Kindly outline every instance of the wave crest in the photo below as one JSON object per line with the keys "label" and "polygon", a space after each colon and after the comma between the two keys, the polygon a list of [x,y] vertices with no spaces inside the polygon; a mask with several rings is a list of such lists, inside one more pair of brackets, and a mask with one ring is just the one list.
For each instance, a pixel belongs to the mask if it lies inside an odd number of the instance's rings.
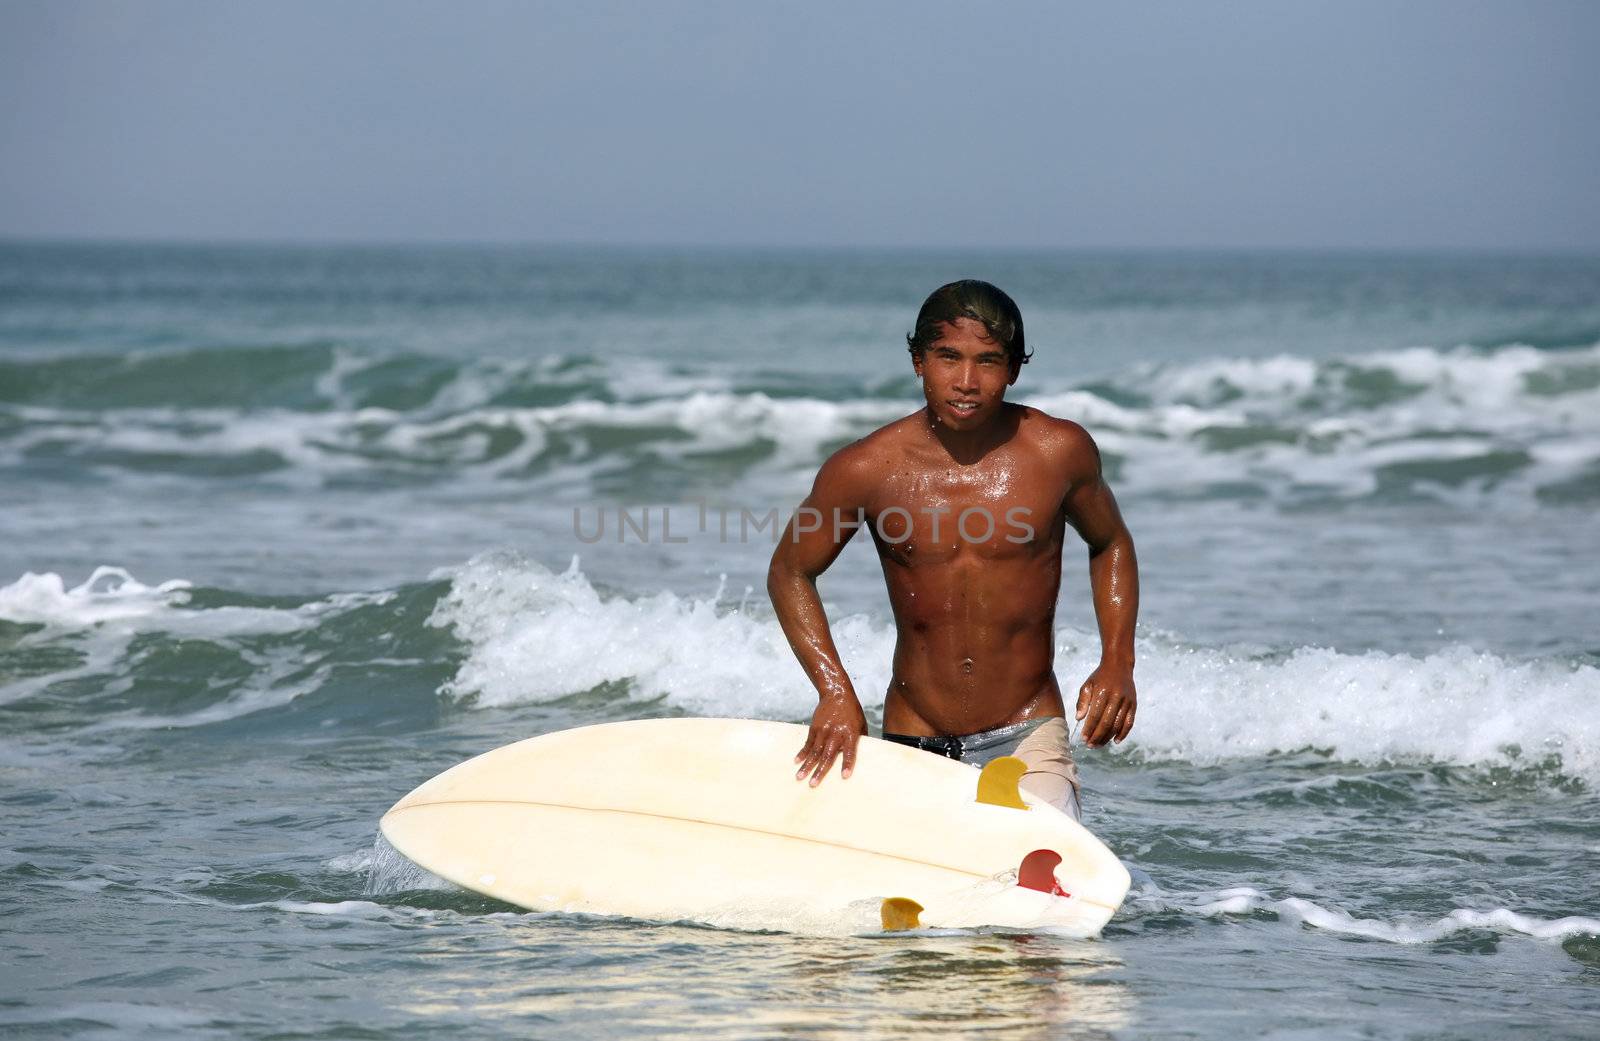
{"label": "wave crest", "polygon": [[[1137,726],[1125,747],[1148,757],[1207,763],[1310,749],[1357,762],[1434,761],[1470,766],[1527,768],[1553,759],[1567,776],[1600,782],[1600,669],[1576,663],[1522,662],[1457,646],[1425,657],[1303,648],[1276,657],[1185,646],[1171,639],[1147,637],[1139,641],[1141,701]],[[562,574],[503,554],[474,559],[458,571],[429,619],[467,643],[464,661],[447,689],[455,696],[493,705],[550,701],[608,684],[637,701],[663,701],[668,709],[706,715],[803,720],[809,718],[816,697],[765,605],[729,604],[720,589],[698,600],[665,593],[633,599],[600,595],[574,562]],[[842,657],[869,714],[880,714],[894,645],[893,627],[856,615],[833,624]],[[1098,642],[1092,634],[1063,629],[1057,636],[1057,672],[1069,686],[1098,662]]]}
{"label": "wave crest", "polygon": [[[255,380],[249,364],[229,369],[232,352],[174,356],[7,363],[8,401],[0,401],[0,466],[31,467],[31,472],[165,473],[197,480],[238,478],[324,484],[381,479],[448,483],[544,479],[554,490],[635,488],[650,493],[762,473],[788,486],[804,477],[828,451],[916,407],[915,386],[858,390],[783,374],[725,376],[627,359],[555,358],[461,362],[421,356],[372,357],[305,347]],[[1525,347],[1402,350],[1319,360],[1288,356],[1144,366],[1110,381],[1025,391],[1020,400],[1086,424],[1099,440],[1120,490],[1159,497],[1268,499],[1282,503],[1418,498],[1471,503],[1504,496],[1519,503],[1576,504],[1600,501],[1600,351],[1600,346],[1557,352]]]}

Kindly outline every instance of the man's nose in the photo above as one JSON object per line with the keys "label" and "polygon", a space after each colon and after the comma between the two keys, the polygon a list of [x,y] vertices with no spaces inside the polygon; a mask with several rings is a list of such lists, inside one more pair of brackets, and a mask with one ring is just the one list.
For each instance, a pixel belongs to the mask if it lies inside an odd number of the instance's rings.
{"label": "man's nose", "polygon": [[957,380],[957,390],[977,390],[977,373],[975,365],[970,363],[962,366],[958,373]]}

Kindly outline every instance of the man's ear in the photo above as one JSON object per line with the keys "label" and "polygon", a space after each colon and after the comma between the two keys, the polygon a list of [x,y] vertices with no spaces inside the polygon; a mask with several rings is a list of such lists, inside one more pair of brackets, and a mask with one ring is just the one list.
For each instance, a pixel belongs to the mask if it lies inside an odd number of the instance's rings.
{"label": "man's ear", "polygon": [[913,351],[911,355],[914,371],[919,378],[923,375],[923,370],[925,350],[921,351]]}
{"label": "man's ear", "polygon": [[1009,374],[1007,386],[1013,386],[1020,375],[1021,367],[1021,362],[1011,362],[1009,365]]}

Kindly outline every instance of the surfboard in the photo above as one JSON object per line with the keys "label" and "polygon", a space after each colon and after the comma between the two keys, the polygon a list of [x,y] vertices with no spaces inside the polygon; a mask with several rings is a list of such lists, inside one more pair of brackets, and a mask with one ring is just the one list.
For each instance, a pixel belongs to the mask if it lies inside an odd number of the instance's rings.
{"label": "surfboard", "polygon": [[[583,913],[798,932],[861,933],[903,927],[1049,929],[1083,937],[1097,934],[1123,901],[1131,879],[1114,854],[1075,819],[1014,786],[1020,765],[1010,771],[1011,806],[978,794],[980,773],[970,766],[894,743],[863,737],[852,778],[842,780],[836,767],[817,788],[795,779],[794,756],[805,742],[805,726],[734,719],[673,718],[610,723],[551,733],[495,749],[441,773],[396,802],[379,824],[385,840],[412,862],[462,887],[530,910]],[[1005,766],[985,771],[985,785],[1006,788]]]}

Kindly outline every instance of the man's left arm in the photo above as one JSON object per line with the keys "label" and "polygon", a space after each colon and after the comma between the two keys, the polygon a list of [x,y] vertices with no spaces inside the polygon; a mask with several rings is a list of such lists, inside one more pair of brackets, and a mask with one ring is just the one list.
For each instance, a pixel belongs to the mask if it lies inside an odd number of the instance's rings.
{"label": "man's left arm", "polygon": [[1102,646],[1101,662],[1080,689],[1075,716],[1083,722],[1082,733],[1089,746],[1100,746],[1112,740],[1122,742],[1134,724],[1137,702],[1134,680],[1134,637],[1139,601],[1138,568],[1134,545],[1109,486],[1104,482],[1098,450],[1085,432],[1078,474],[1064,501],[1065,517],[1088,545],[1092,595]]}

